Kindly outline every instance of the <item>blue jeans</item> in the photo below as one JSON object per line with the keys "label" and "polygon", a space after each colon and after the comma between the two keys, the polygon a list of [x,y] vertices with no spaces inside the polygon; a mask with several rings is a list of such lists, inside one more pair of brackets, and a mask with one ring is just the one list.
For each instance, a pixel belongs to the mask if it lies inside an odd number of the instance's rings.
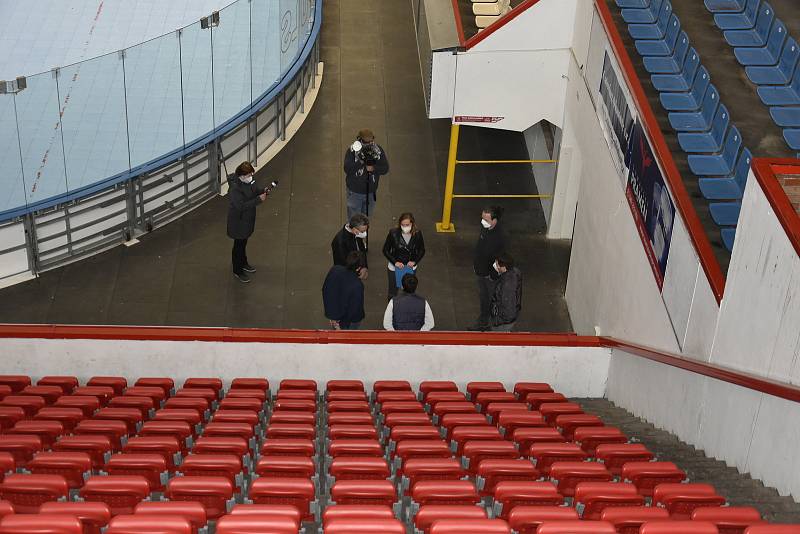
{"label": "blue jeans", "polygon": [[365,194],[355,193],[347,189],[347,214],[348,220],[356,213],[363,213],[369,216],[373,215],[375,203],[374,194]]}

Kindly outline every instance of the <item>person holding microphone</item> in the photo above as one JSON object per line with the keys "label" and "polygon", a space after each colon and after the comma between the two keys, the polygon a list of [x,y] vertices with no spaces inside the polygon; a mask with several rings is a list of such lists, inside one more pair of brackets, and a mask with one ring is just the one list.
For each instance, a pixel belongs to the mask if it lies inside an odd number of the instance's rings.
{"label": "person holding microphone", "polygon": [[233,275],[242,283],[250,283],[249,273],[257,272],[255,268],[249,264],[246,253],[247,242],[254,230],[257,206],[266,200],[268,194],[267,190],[257,186],[254,180],[255,169],[250,162],[246,161],[237,166],[234,174],[228,177],[229,191],[228,190],[229,206],[227,220],[227,236],[233,239],[232,256]]}

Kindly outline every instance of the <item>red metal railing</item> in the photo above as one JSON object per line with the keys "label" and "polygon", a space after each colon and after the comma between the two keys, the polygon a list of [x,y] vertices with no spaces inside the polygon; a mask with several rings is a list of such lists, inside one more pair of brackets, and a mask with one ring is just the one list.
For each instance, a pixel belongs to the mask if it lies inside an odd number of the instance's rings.
{"label": "red metal railing", "polygon": [[754,158],[753,163],[753,171],[756,178],[771,206],[775,214],[785,231],[796,252],[800,257],[800,217],[792,205],[776,175],[781,174],[800,174],[800,159],[782,159]]}

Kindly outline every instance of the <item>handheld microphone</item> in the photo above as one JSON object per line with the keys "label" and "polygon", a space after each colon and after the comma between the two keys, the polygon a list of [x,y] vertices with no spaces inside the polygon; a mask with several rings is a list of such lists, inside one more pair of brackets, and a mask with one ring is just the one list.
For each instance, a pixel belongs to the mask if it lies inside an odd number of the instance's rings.
{"label": "handheld microphone", "polygon": [[273,180],[275,181],[270,182],[268,186],[264,189],[264,193],[268,194],[274,189],[278,186],[279,182],[278,180]]}

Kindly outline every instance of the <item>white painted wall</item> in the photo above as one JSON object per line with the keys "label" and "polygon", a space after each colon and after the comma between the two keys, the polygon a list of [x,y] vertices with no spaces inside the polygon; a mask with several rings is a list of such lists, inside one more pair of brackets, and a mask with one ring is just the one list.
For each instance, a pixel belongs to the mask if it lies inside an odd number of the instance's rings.
{"label": "white painted wall", "polygon": [[[529,158],[535,160],[551,160],[552,156],[548,149],[544,128],[550,127],[541,122],[532,126],[525,131],[523,135],[528,149]],[[533,163],[531,166],[537,188],[538,194],[552,195],[555,187],[555,176],[556,166],[551,163]],[[551,213],[553,202],[551,198],[540,198],[546,223],[549,229],[551,223]]]}
{"label": "white painted wall", "polygon": [[585,0],[541,0],[470,49],[470,53],[477,52],[509,50],[528,50],[567,49],[572,46],[573,39],[574,23],[579,3],[590,4]]}
{"label": "white painted wall", "polygon": [[758,182],[751,172],[745,190],[733,253],[711,358],[711,362],[800,385],[800,260],[773,211]]}
{"label": "white painted wall", "polygon": [[93,340],[0,339],[0,374],[29,374],[34,380],[45,375],[75,375],[83,382],[94,375],[119,375],[134,378],[144,376],[169,376],[180,382],[191,376],[216,376],[228,381],[237,376],[265,376],[276,385],[282,378],[307,378],[323,382],[333,379],[362,379],[368,384],[381,379],[405,379],[416,385],[423,380],[452,380],[462,385],[474,380],[498,380],[511,388],[517,381],[544,381],[569,397],[602,397],[605,389],[610,353],[610,349],[578,347],[447,346],[246,343]]}
{"label": "white painted wall", "polygon": [[607,395],[609,400],[656,425],[675,434],[684,441],[704,450],[707,455],[721,460],[777,489],[782,494],[800,498],[800,457],[797,453],[797,444],[800,439],[800,403],[785,400],[631,355],[619,350],[613,350],[609,372]]}

